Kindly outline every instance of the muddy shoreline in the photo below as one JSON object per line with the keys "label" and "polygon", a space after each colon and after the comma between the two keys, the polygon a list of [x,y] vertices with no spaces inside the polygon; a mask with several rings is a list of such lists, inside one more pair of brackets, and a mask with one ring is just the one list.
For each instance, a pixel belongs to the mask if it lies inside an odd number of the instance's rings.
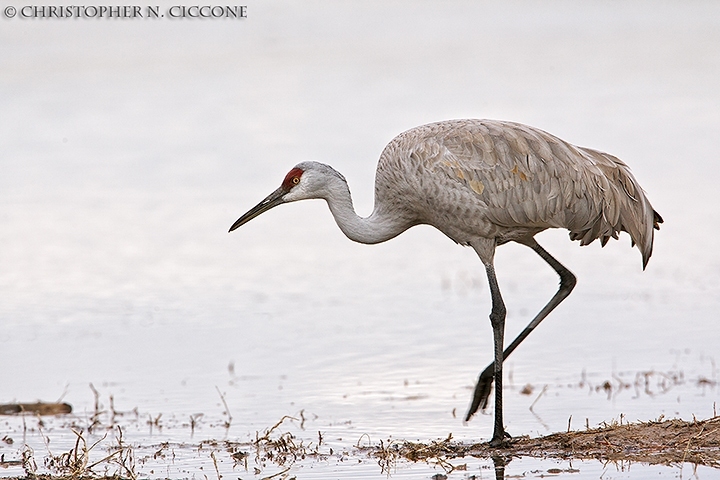
{"label": "muddy shoreline", "polygon": [[676,419],[631,423],[615,423],[580,431],[570,431],[533,438],[526,436],[512,438],[504,447],[496,448],[490,447],[488,443],[466,444],[452,441],[452,437],[427,443],[403,442],[369,448],[384,471],[389,471],[396,462],[402,459],[412,462],[428,462],[437,464],[449,472],[457,468],[457,460],[468,456],[492,459],[499,474],[515,458],[522,457],[589,460],[598,460],[602,462],[624,462],[671,466],[689,463],[720,469],[720,415],[706,420],[687,421]]}
{"label": "muddy shoreline", "polygon": [[[659,419],[647,422],[625,423],[620,420],[594,428],[562,432],[539,437],[520,436],[510,439],[501,447],[490,447],[488,443],[467,443],[454,440],[451,435],[444,439],[425,442],[412,442],[401,440],[389,440],[364,446],[356,444],[335,452],[325,443],[321,432],[315,441],[299,438],[294,433],[302,419],[285,416],[273,426],[256,434],[255,439],[249,442],[206,440],[197,445],[164,443],[156,446],[129,445],[121,436],[105,447],[106,451],[100,460],[90,458],[96,444],[90,445],[83,432],[72,431],[77,438],[74,449],[58,455],[39,456],[40,452],[25,449],[21,459],[0,458],[0,468],[22,468],[26,475],[3,477],[47,480],[78,479],[140,478],[144,476],[138,469],[151,456],[155,459],[186,450],[194,448],[206,458],[205,465],[213,475],[207,478],[223,478],[217,464],[230,460],[235,468],[259,478],[293,478],[296,469],[309,464],[353,461],[377,463],[381,472],[391,477],[400,465],[417,464],[431,465],[445,471],[432,478],[444,478],[452,472],[466,470],[472,459],[492,460],[496,479],[505,479],[505,468],[517,459],[526,458],[579,461],[596,460],[606,464],[641,464],[677,467],[685,464],[720,469],[720,415],[704,420]],[[547,473],[574,473],[571,462],[570,470],[564,469]]]}

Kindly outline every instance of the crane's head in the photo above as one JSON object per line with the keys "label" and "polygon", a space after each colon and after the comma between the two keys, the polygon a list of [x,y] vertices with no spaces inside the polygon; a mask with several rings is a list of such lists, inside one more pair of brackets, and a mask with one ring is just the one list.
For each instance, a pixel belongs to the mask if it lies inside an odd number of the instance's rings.
{"label": "crane's head", "polygon": [[[254,218],[276,206],[281,204],[304,199],[321,198],[326,198],[331,184],[347,185],[343,176],[327,165],[316,162],[302,162],[290,170],[285,177],[280,187],[242,216],[230,227],[229,232],[231,232]],[[337,182],[338,178],[343,182]]]}

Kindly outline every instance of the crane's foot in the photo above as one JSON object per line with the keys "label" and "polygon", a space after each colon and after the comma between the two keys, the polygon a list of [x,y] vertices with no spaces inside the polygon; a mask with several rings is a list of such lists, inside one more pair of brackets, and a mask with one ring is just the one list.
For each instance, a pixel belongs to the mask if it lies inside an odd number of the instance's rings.
{"label": "crane's foot", "polygon": [[487,407],[490,394],[492,390],[492,386],[494,378],[494,371],[490,368],[494,365],[490,365],[479,377],[475,388],[472,401],[469,409],[465,418],[466,423],[479,409],[484,411]]}
{"label": "crane's foot", "polygon": [[494,435],[492,439],[488,443],[489,446],[493,448],[504,448],[509,446],[512,440],[512,438],[507,432],[503,431],[501,435]]}

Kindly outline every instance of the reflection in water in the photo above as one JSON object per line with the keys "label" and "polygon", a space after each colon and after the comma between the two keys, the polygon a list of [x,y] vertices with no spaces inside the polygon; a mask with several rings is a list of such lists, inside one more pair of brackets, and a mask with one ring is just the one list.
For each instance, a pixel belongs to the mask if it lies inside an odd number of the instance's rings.
{"label": "reflection in water", "polygon": [[513,459],[510,457],[506,457],[499,455],[494,455],[491,457],[493,462],[495,471],[495,476],[496,480],[505,480],[505,466]]}

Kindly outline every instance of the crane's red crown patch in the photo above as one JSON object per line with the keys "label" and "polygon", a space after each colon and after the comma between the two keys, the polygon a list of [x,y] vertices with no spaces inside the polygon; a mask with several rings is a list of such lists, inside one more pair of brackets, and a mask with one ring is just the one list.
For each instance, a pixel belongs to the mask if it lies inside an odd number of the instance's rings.
{"label": "crane's red crown patch", "polygon": [[303,170],[299,168],[294,168],[289,171],[282,183],[282,188],[288,191],[292,189],[296,185],[298,184],[303,173]]}

